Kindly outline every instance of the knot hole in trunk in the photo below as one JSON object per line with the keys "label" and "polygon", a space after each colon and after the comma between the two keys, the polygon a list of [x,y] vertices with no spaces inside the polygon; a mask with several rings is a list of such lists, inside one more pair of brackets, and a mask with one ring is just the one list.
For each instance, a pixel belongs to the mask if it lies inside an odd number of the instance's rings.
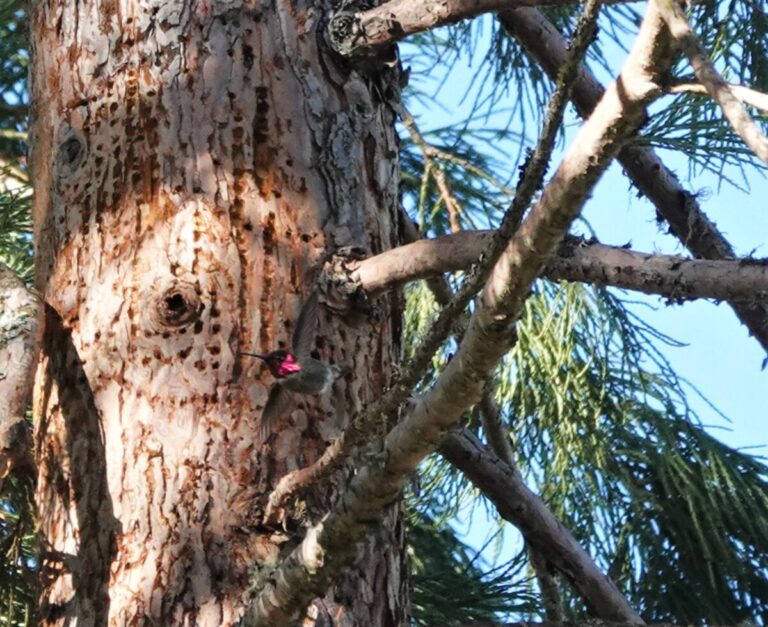
{"label": "knot hole in trunk", "polygon": [[156,324],[160,326],[177,328],[188,325],[199,319],[204,307],[197,290],[193,284],[181,281],[177,281],[156,295],[152,315]]}

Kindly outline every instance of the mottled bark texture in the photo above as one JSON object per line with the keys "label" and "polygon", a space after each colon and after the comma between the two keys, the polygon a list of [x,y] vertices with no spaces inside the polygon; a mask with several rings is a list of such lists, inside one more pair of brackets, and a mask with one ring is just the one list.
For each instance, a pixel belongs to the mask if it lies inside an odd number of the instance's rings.
{"label": "mottled bark texture", "polygon": [[[259,441],[259,417],[273,379],[258,361],[237,356],[240,349],[261,353],[288,343],[298,310],[325,258],[343,246],[375,254],[396,245],[397,150],[389,99],[397,97],[395,69],[364,77],[327,55],[320,32],[328,6],[283,2],[269,4],[223,0],[125,0],[68,2],[40,0],[30,4],[33,65],[31,76],[33,168],[38,286],[49,307],[35,397],[39,524],[45,545],[41,618],[43,624],[124,625],[233,625],[240,619],[253,575],[268,581],[271,568],[328,506],[340,480],[304,491],[290,504],[278,529],[265,525],[261,516],[268,494],[282,474],[313,462],[352,414],[381,393],[398,350],[397,303],[382,298],[368,310],[342,319],[323,309],[314,355],[349,366],[355,375],[339,381],[327,396],[300,399],[263,446]],[[390,543],[363,544],[359,563],[310,609],[310,624],[397,625],[404,621],[401,524],[394,508],[387,517]]]}

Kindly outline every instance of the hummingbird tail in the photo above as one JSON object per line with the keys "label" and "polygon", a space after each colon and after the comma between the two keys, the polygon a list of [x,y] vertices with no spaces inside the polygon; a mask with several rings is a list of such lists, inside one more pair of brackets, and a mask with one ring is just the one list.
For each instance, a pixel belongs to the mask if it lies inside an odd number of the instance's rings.
{"label": "hummingbird tail", "polygon": [[344,364],[345,365],[332,364],[331,367],[333,372],[333,376],[334,380],[344,377],[351,373],[352,369],[348,365]]}

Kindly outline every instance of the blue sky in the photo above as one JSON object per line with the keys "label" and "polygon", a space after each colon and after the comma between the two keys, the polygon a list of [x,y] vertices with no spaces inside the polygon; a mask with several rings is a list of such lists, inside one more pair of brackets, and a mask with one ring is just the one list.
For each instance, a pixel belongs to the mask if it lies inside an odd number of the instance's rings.
{"label": "blue sky", "polygon": [[[625,292],[626,297],[639,303],[631,307],[640,317],[661,332],[685,344],[681,347],[661,346],[662,352],[679,375],[700,391],[721,412],[731,420],[730,424],[690,389],[688,395],[691,406],[715,436],[733,447],[756,447],[750,452],[768,456],[768,432],[766,412],[768,370],[761,369],[765,353],[740,322],[728,305],[704,301],[669,306],[660,298]],[[664,162],[675,171],[688,189],[698,195],[703,209],[726,236],[740,255],[752,254],[758,257],[768,257],[768,180],[756,170],[749,172],[744,183],[749,191],[739,190],[708,172],[690,179],[688,160],[679,154],[661,151]],[[599,183],[582,214],[603,243],[622,245],[630,241],[635,250],[688,256],[681,244],[673,237],[662,232],[655,223],[655,209],[647,200],[637,198],[618,165],[614,164]],[[473,62],[465,57],[454,66],[447,81],[442,72],[435,72],[425,81],[422,76],[414,76],[417,89],[436,94],[442,108],[425,106],[417,102],[408,103],[423,131],[461,122],[469,110],[478,89],[474,74],[484,56],[490,30],[490,18],[486,17]],[[497,528],[484,510],[475,510],[470,517],[457,520],[457,529],[467,534],[465,540],[479,549]],[[499,558],[509,558],[519,547],[518,534],[508,525],[504,531],[505,542]],[[552,171],[578,124],[572,114],[565,142],[560,145],[553,159]],[[620,67],[626,53],[618,47],[608,45],[606,53]],[[511,178],[516,172],[516,146],[509,146]],[[510,110],[515,93],[512,86],[506,102],[499,102],[497,108]],[[610,80],[606,72],[598,70],[598,75],[605,85]],[[405,46],[402,51],[406,60],[413,49]],[[738,179],[741,175],[734,170],[725,174]],[[412,62],[417,68],[423,57],[418,55]],[[536,138],[529,135],[526,144],[531,146]],[[487,121],[491,127],[503,116]],[[586,232],[579,224],[575,231]]]}
{"label": "blue sky", "polygon": [[[768,431],[766,427],[767,371],[761,369],[765,353],[736,317],[728,305],[704,301],[669,306],[660,298],[625,292],[628,298],[645,304],[632,307],[636,313],[663,333],[686,344],[682,347],[662,347],[662,351],[680,376],[687,380],[732,421],[730,425],[694,393],[690,393],[690,402],[704,422],[713,426],[719,439],[735,447],[757,446],[756,452],[768,455]],[[725,174],[744,183],[748,191],[740,190],[707,172],[688,180],[689,164],[685,157],[670,151],[660,151],[664,162],[675,171],[688,189],[698,194],[703,209],[727,237],[740,255],[768,256],[768,180],[756,170],[748,171],[744,182],[739,172],[726,170]],[[655,223],[655,207],[645,199],[638,199],[618,164],[614,164],[600,181],[582,214],[602,243],[622,245],[630,241],[634,250],[689,256],[677,239],[662,232]],[[475,76],[489,42],[490,16],[485,16],[473,59],[464,54],[446,78],[444,71],[433,71],[427,79],[417,72],[423,62],[423,54],[408,55],[418,49],[403,46],[404,61],[415,66],[411,82],[417,89],[437,96],[440,107],[428,107],[416,101],[407,102],[423,131],[459,123],[467,116],[477,93],[479,82]],[[571,113],[565,142],[559,145],[550,167],[551,173],[579,124]],[[609,43],[605,45],[605,56],[616,61],[617,70],[626,54],[619,46]],[[512,85],[505,100],[498,103],[495,109],[510,111],[516,94]],[[509,173],[515,178],[517,146],[509,145]],[[487,120],[488,127],[505,125],[508,114],[502,113]],[[601,81],[606,85],[611,79],[606,71],[591,64]],[[534,145],[535,124],[530,124],[526,144]],[[584,225],[577,225],[574,231],[586,233]]]}
{"label": "blue sky", "polygon": [[[735,447],[760,445],[762,454],[768,454],[768,432],[766,410],[768,372],[761,369],[765,353],[757,341],[751,337],[728,305],[704,300],[667,307],[661,298],[637,296],[637,300],[645,301],[654,308],[636,306],[635,311],[659,330],[687,345],[679,348],[664,347],[663,351],[679,375],[691,382],[721,411],[731,420],[730,430],[717,429],[715,433],[722,440]],[[686,254],[674,237],[660,233],[656,227],[653,206],[627,192],[627,182],[615,164],[598,186],[584,214],[598,233],[598,237],[606,243],[621,244],[630,239],[636,250]],[[708,192],[701,201],[703,209],[733,244],[740,255],[754,251],[755,256],[768,257],[768,181],[754,172],[749,178],[751,193],[746,193],[724,184],[718,191],[718,181],[711,175],[701,176],[686,184],[689,189]],[[694,393],[690,400],[705,423],[722,426],[727,425]],[[677,155],[663,154],[664,161],[681,175],[687,171],[687,164]]]}

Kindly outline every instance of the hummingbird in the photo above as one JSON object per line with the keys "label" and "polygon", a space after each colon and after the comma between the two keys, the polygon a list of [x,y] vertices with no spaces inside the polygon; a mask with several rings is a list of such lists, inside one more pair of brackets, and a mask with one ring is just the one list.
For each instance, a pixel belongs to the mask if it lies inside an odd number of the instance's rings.
{"label": "hummingbird", "polygon": [[244,351],[239,354],[262,359],[276,380],[271,389],[262,414],[261,426],[262,440],[266,439],[273,430],[278,420],[289,408],[291,397],[287,392],[306,395],[320,394],[326,392],[337,378],[344,374],[343,369],[334,364],[327,364],[310,356],[317,320],[318,296],[317,291],[313,290],[304,304],[297,319],[292,338],[292,350],[276,350],[263,355]]}

